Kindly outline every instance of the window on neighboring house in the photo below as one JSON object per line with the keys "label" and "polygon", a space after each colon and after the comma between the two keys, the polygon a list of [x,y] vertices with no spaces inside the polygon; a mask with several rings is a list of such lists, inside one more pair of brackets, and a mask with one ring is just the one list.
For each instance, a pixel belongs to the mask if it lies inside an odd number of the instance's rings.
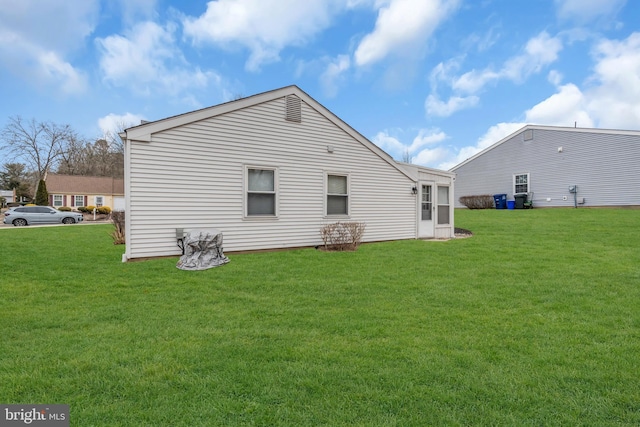
{"label": "window on neighboring house", "polygon": [[53,195],[53,206],[56,207],[62,207],[63,205],[63,195]]}
{"label": "window on neighboring house", "polygon": [[84,196],[82,195],[75,195],[74,198],[74,206],[79,207],[81,207],[85,205],[84,198]]}
{"label": "window on neighboring house", "polygon": [[259,168],[247,168],[247,197],[246,216],[276,216],[276,199],[277,195],[276,190],[277,169]]}
{"label": "window on neighboring house", "polygon": [[343,175],[327,174],[327,210],[326,208],[327,215],[349,215],[349,184],[348,175]]}
{"label": "window on neighboring house", "polygon": [[95,206],[98,207],[102,207],[104,203],[104,197],[102,196],[95,196]]}
{"label": "window on neighboring house", "polygon": [[441,225],[450,223],[450,213],[449,190],[449,186],[437,186],[437,213],[438,217],[436,222]]}
{"label": "window on neighboring house", "polygon": [[520,194],[529,192],[529,173],[525,174],[518,174],[514,175],[514,194]]}

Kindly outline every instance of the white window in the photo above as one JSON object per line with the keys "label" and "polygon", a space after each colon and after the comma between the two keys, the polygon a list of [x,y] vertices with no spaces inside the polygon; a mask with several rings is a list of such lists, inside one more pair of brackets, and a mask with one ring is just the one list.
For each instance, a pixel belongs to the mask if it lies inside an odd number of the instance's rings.
{"label": "white window", "polygon": [[449,186],[438,186],[437,189],[437,223],[441,225],[442,224],[450,224],[450,213],[449,190]]}
{"label": "white window", "polygon": [[326,191],[327,196],[326,203],[326,215],[349,215],[349,175],[327,174],[326,184],[327,182]]}
{"label": "white window", "polygon": [[246,216],[276,216],[277,196],[277,169],[273,168],[259,168],[247,167],[246,172],[246,180],[247,184],[246,197]]}
{"label": "white window", "polygon": [[520,194],[529,192],[529,173],[523,174],[515,174],[513,179],[514,185],[514,194]]}
{"label": "white window", "polygon": [[53,195],[53,206],[56,207],[62,207],[63,205],[63,196],[61,195]]}
{"label": "white window", "polygon": [[421,219],[424,221],[432,221],[432,200],[431,189],[432,189],[431,185],[422,185],[422,191],[421,214]]}
{"label": "white window", "polygon": [[95,196],[95,206],[98,207],[102,207],[104,203],[104,197],[102,196]]}
{"label": "white window", "polygon": [[74,206],[79,207],[81,207],[85,205],[84,198],[84,196],[82,195],[75,195],[74,198]]}

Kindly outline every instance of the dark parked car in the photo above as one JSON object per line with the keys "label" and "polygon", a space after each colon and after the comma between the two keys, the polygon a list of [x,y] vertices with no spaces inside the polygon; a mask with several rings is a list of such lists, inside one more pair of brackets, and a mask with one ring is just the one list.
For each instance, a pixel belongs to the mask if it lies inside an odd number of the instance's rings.
{"label": "dark parked car", "polygon": [[15,226],[24,226],[34,224],[54,224],[58,223],[67,224],[73,224],[83,221],[83,214],[76,212],[70,212],[60,211],[54,208],[46,206],[23,206],[10,209],[4,213],[4,224],[12,224]]}

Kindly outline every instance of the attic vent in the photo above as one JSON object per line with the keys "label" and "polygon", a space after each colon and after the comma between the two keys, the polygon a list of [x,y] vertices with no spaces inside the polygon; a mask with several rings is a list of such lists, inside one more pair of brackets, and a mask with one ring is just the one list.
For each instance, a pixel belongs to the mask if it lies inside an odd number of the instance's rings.
{"label": "attic vent", "polygon": [[285,120],[295,122],[301,122],[301,100],[297,96],[291,95],[286,96],[285,116]]}
{"label": "attic vent", "polygon": [[533,140],[533,130],[531,129],[527,130],[525,130],[523,134],[523,139],[524,141],[528,141]]}

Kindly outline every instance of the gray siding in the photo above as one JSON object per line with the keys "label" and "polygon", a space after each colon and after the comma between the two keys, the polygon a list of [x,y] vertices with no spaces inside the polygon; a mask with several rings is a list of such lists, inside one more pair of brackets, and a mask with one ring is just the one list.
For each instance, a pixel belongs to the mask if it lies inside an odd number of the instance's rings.
{"label": "gray siding", "polygon": [[460,207],[459,197],[469,195],[506,193],[509,199],[513,199],[513,174],[529,173],[530,191],[534,193],[534,207],[574,207],[574,196],[569,191],[569,185],[578,185],[578,196],[585,199],[583,206],[615,206],[640,205],[640,133],[634,132],[593,130],[528,126],[524,128],[533,131],[533,140],[524,141],[523,135],[524,129],[468,161],[452,169],[456,174],[456,206]]}
{"label": "gray siding", "polygon": [[[355,139],[306,103],[302,101],[302,122],[298,123],[284,120],[285,100],[283,96],[277,99],[152,134],[150,142],[130,141],[128,149],[128,226],[127,257],[132,258],[172,255],[179,254],[175,238],[175,229],[217,228],[223,232],[225,251],[253,250],[317,245],[321,243],[319,231],[322,225],[340,220],[362,221],[366,223],[365,242],[409,238],[415,238],[416,201],[410,190],[413,182],[385,159]],[[278,168],[278,218],[244,218],[244,173],[246,165]],[[325,172],[348,173],[350,177],[350,218],[329,218],[324,215],[325,205]],[[328,144],[334,147],[334,153],[327,152]]]}

